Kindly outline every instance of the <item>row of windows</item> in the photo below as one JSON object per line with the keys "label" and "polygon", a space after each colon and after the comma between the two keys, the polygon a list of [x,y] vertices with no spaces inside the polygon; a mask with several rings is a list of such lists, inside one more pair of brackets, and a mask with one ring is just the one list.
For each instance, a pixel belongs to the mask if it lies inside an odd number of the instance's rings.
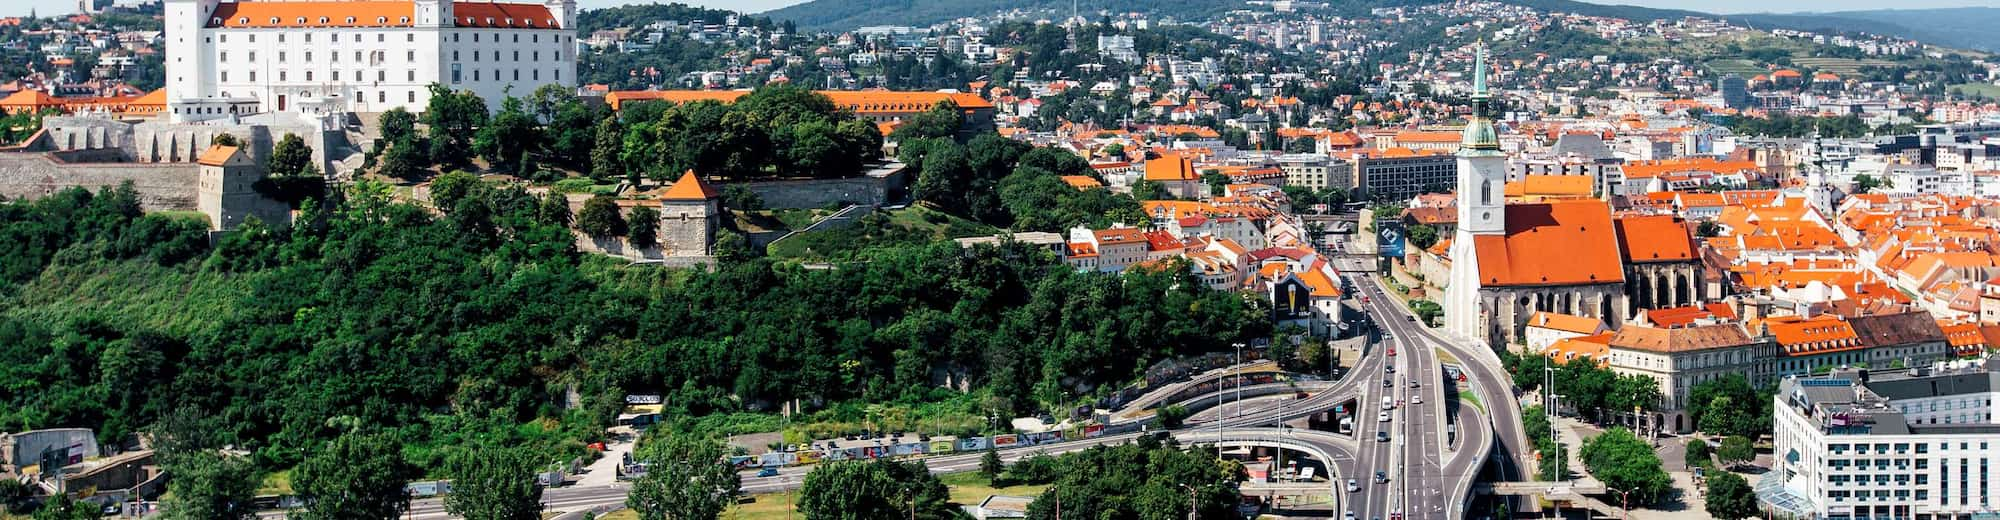
{"label": "row of windows", "polygon": [[[1916,443],[1873,443],[1872,448],[1878,454],[1886,454],[1893,449],[1899,454],[1913,448],[1917,454],[1928,453],[1931,443],[1923,442]],[[1865,453],[1871,448],[1871,444],[1829,443],[1828,450],[1831,454],[1839,455],[1853,449],[1857,454]],[[1960,442],[1958,450],[1970,450],[1974,444],[1970,442]],[[1938,442],[1937,447],[1941,450],[1951,449],[1951,442]],[[1985,451],[1989,446],[1989,442],[1980,442],[1976,444],[1978,450]]]}
{"label": "row of windows", "polygon": [[[551,43],[567,43],[571,42],[571,37],[566,35],[552,35]],[[229,34],[224,33],[215,35],[213,42],[227,43]],[[309,43],[314,42],[314,32],[303,32],[302,37],[304,42]],[[286,43],[288,34],[281,32],[276,34],[276,42],[281,43]],[[472,31],[472,42],[477,43],[482,42],[482,33]],[[501,34],[494,34],[484,40],[498,43],[502,41]],[[529,43],[540,43],[540,33],[530,34]],[[351,42],[361,42],[363,38],[361,33],[352,33]],[[376,42],[385,42],[387,33],[375,33]],[[461,42],[464,33],[452,33],[452,42]],[[520,32],[512,32],[512,43],[521,43]],[[257,33],[246,34],[249,43],[255,43],[257,39]],[[405,33],[405,42],[415,42],[414,33]],[[327,40],[336,43],[340,42],[340,35],[334,34]]]}
{"label": "row of windows", "polygon": [[[368,81],[365,77],[364,71],[354,70],[349,81]],[[338,82],[343,80],[342,70],[332,70],[328,81]],[[309,82],[316,81],[314,70],[304,70],[303,75],[303,81]],[[278,70],[276,80],[282,82],[291,80],[287,70]],[[377,70],[375,82],[388,82],[386,70]],[[229,71],[218,71],[218,81],[225,83],[230,81]],[[417,82],[416,70],[406,70],[406,82]],[[257,70],[249,70],[247,82],[258,82]]]}
{"label": "row of windows", "polygon": [[[476,62],[481,61],[481,54],[478,50],[470,51],[471,57],[471,61]],[[523,54],[518,50],[512,50],[512,61],[520,62]],[[531,61],[541,61],[541,51],[537,50],[530,53]],[[492,61],[502,61],[502,52],[495,49],[492,53]],[[461,61],[460,56],[460,51],[452,50],[452,61]],[[551,53],[560,60],[560,51]]]}
{"label": "row of windows", "polygon": [[[462,83],[464,71],[458,64],[453,63],[451,74],[451,82],[455,84]],[[472,82],[484,81],[481,69],[470,69]],[[527,79],[531,81],[542,81],[538,69],[530,69],[530,75]],[[552,73],[551,81],[562,81],[561,69],[551,69]],[[501,81],[503,77],[502,70],[494,69],[490,77],[494,81]],[[523,80],[520,69],[513,69],[510,81],[519,81]]]}
{"label": "row of windows", "polygon": [[[371,59],[364,60],[364,50],[354,50],[352,56],[354,62],[367,62],[378,63],[386,60],[387,51],[381,50],[367,51]],[[229,63],[229,51],[218,51],[217,58],[217,63]],[[416,50],[406,50],[406,61],[414,64],[417,60]],[[335,51],[327,53],[332,63],[339,63],[341,59],[341,52]],[[286,63],[288,56],[287,51],[277,51],[277,63]],[[305,51],[303,55],[303,61],[310,63],[315,59],[314,51]],[[256,51],[247,51],[247,62],[256,63],[258,56]]]}

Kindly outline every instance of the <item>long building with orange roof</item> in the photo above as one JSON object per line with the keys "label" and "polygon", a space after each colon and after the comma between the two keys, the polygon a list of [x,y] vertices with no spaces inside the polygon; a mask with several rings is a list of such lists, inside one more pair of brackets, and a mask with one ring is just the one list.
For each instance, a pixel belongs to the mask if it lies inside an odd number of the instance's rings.
{"label": "long building with orange roof", "polygon": [[175,122],[224,118],[247,104],[258,112],[336,113],[341,112],[383,112],[399,107],[416,113],[426,110],[433,84],[478,94],[496,111],[505,95],[524,96],[544,85],[576,85],[576,1],[358,0],[337,2],[304,0],[168,0],[165,7],[167,111]]}
{"label": "long building with orange roof", "polygon": [[[983,133],[992,133],[995,129],[995,105],[977,94],[949,92],[866,90],[855,91],[839,90],[820,90],[815,92],[829,98],[837,107],[851,112],[860,117],[879,123],[899,122],[932,109],[942,103],[950,103],[958,108],[964,120],[961,135],[968,138]],[[614,91],[606,94],[606,104],[614,110],[619,110],[632,103],[661,101],[676,103],[707,101],[731,103],[750,93],[750,90],[649,90],[645,91]]]}

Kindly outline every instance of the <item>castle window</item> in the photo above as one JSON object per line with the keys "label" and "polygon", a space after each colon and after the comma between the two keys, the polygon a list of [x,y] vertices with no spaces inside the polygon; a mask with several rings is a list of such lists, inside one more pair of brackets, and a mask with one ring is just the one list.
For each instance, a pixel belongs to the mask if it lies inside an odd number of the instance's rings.
{"label": "castle window", "polygon": [[406,61],[411,62],[415,62],[416,58],[415,51],[411,50],[406,52]]}
{"label": "castle window", "polygon": [[408,91],[408,102],[412,103],[416,102],[416,91]]}
{"label": "castle window", "polygon": [[1491,180],[1482,180],[1481,189],[1481,205],[1491,205]]}

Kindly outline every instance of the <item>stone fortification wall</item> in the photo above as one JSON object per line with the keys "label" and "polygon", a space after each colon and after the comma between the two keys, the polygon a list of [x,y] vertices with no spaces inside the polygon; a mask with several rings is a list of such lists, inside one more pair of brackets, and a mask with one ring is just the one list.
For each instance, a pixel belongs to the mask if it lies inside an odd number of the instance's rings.
{"label": "stone fortification wall", "polygon": [[[176,164],[153,164],[89,162],[63,162],[58,154],[18,152],[0,154],[0,195],[11,199],[38,198],[69,187],[78,186],[94,190],[131,181],[140,195],[142,206],[147,210],[191,210],[196,208],[198,167],[192,163]],[[58,152],[67,156],[75,152]]]}

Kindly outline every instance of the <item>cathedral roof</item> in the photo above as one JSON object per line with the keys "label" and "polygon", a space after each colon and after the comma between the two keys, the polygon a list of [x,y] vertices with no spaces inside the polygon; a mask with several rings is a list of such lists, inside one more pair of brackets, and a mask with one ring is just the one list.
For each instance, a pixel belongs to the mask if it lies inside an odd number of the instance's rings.
{"label": "cathedral roof", "polygon": [[1645,216],[1626,216],[1617,219],[1616,224],[1624,260],[1635,263],[1675,261],[1689,261],[1697,258],[1696,251],[1687,228],[1680,217],[1668,215],[1649,215]]}
{"label": "cathedral roof", "polygon": [[1618,283],[1623,282],[1623,267],[1618,249],[1591,245],[1615,245],[1616,234],[1608,205],[1601,200],[1586,199],[1529,204],[1513,204],[1505,207],[1505,235],[1475,235],[1474,240],[1481,286],[1540,286]]}

